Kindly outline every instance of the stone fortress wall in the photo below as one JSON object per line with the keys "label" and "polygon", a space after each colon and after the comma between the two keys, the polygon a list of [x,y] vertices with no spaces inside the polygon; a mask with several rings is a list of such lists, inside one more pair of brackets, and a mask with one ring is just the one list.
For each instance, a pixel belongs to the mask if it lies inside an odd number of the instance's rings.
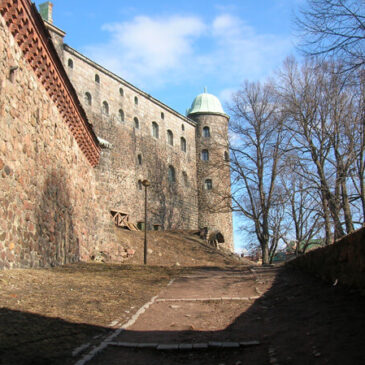
{"label": "stone fortress wall", "polygon": [[[149,191],[149,229],[196,229],[204,227],[221,230],[225,237],[225,246],[233,250],[232,225],[232,214],[224,209],[227,205],[215,199],[213,192],[227,192],[230,188],[229,165],[225,160],[218,173],[216,167],[222,165],[228,117],[224,115],[207,114],[185,117],[84,56],[63,43],[64,32],[55,27],[51,22],[43,21],[29,0],[5,3],[0,9],[0,188],[0,268],[50,266],[89,259],[95,251],[115,252],[111,256],[118,257],[119,244],[115,240],[115,228],[109,211],[116,210],[129,214],[132,222],[142,222],[144,217],[144,189],[141,185],[141,180],[148,179],[152,182]],[[202,147],[210,149],[210,162],[200,160]],[[211,139],[202,138],[201,131],[203,125],[211,128]],[[206,189],[206,179],[213,180],[213,189]],[[218,211],[208,211],[207,206],[213,202]],[[223,134],[223,139],[218,139],[218,131]],[[50,33],[54,42],[47,41]],[[97,136],[101,142],[98,147]]]}
{"label": "stone fortress wall", "polygon": [[[27,60],[17,42],[9,31],[4,18],[0,14],[0,203],[0,268],[52,266],[73,262],[87,258],[95,243],[103,239],[110,241],[111,237],[103,229],[103,221],[109,223],[109,218],[100,205],[97,198],[95,172],[75,137],[70,131],[60,110],[62,105],[54,101],[61,98],[61,93],[51,99],[52,88],[45,89],[46,82],[33,71],[28,61],[34,55],[33,51],[40,53],[49,64],[48,69],[53,66],[33,27],[34,44],[28,46]],[[70,118],[73,110],[67,107],[63,110]],[[7,20],[11,19],[10,10],[6,14]],[[71,98],[63,89],[62,96]],[[53,78],[56,79],[57,72],[54,68]],[[24,13],[24,8],[20,7],[19,11]],[[59,85],[63,81],[57,78]]]}
{"label": "stone fortress wall", "polygon": [[[147,179],[152,183],[149,189],[150,203],[150,228],[157,225],[164,229],[192,229],[198,226],[198,210],[196,174],[195,124],[190,120],[180,115],[151,97],[85,57],[69,47],[65,45],[63,56],[65,68],[97,135],[110,144],[110,148],[104,148],[97,171],[106,206],[128,214],[133,222],[144,222],[144,191],[139,182]],[[169,167],[175,170],[175,182],[168,181],[168,171]],[[168,131],[172,132],[172,145],[168,138]]]}
{"label": "stone fortress wall", "polygon": [[[230,202],[226,198],[230,193],[230,170],[227,156],[228,134],[228,116],[214,113],[190,115],[188,119],[152,97],[63,43],[64,33],[46,22],[61,54],[64,66],[93,125],[97,135],[112,144],[111,149],[103,149],[101,161],[97,169],[100,173],[99,180],[103,186],[103,191],[113,191],[107,195],[106,201],[114,209],[128,213],[133,221],[138,222],[143,221],[143,190],[139,189],[138,182],[146,178],[151,181],[150,195],[150,204],[152,216],[149,228],[157,225],[165,229],[195,229],[199,227],[208,227],[210,231],[222,231],[227,248],[233,248],[232,214],[230,208]],[[168,180],[168,166],[174,167],[176,181],[172,185]],[[202,161],[201,154],[202,149],[209,149],[210,161]],[[203,137],[202,130],[205,126],[210,128],[210,138]],[[152,123],[158,124],[158,138],[154,138]],[[207,190],[205,182],[208,178],[213,182],[213,189]],[[173,136],[173,147],[169,144],[167,131],[171,131]],[[183,137],[186,150],[180,145]],[[135,125],[135,118],[138,119],[139,129]],[[138,159],[142,157],[142,165]]]}

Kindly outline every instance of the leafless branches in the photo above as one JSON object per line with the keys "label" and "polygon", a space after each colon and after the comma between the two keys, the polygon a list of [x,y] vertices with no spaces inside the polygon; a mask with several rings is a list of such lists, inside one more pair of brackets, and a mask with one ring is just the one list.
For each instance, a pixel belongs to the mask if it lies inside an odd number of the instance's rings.
{"label": "leafless branches", "polygon": [[353,70],[365,65],[365,0],[307,0],[307,6],[302,8],[299,15],[296,19],[296,23],[303,41],[301,47],[306,54],[318,56],[319,55],[338,57],[345,61],[347,69]]}
{"label": "leafless branches", "polygon": [[[297,241],[297,254],[300,246],[303,252],[316,239],[328,244],[347,233],[352,232],[356,226],[364,223],[365,210],[364,181],[365,164],[364,153],[364,110],[364,82],[351,82],[349,76],[342,72],[343,64],[336,62],[317,62],[309,61],[300,66],[292,59],[287,59],[275,84],[246,83],[234,96],[231,105],[232,118],[231,127],[231,166],[233,178],[233,195],[234,209],[242,214],[250,224],[262,250],[263,264],[271,261],[280,240],[287,241],[289,236]],[[354,72],[356,77],[364,77],[361,73]]]}

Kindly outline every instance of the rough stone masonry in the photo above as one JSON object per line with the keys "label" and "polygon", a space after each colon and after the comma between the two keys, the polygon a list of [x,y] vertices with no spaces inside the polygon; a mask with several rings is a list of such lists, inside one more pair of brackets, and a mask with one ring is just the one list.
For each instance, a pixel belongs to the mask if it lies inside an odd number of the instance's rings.
{"label": "rough stone masonry", "polygon": [[88,259],[96,251],[106,251],[112,256],[118,245],[114,238],[111,210],[127,213],[133,223],[143,222],[144,193],[141,183],[144,179],[150,180],[149,197],[149,229],[195,229],[207,227],[210,231],[221,231],[227,248],[233,249],[232,216],[229,197],[230,189],[229,162],[227,158],[227,135],[228,117],[223,111],[218,99],[205,92],[194,100],[191,113],[185,117],[141,90],[87,58],[63,42],[65,33],[52,24],[52,5],[46,3],[42,12],[43,20],[29,0],[23,0],[16,2],[0,2],[0,201],[0,268],[47,266]]}

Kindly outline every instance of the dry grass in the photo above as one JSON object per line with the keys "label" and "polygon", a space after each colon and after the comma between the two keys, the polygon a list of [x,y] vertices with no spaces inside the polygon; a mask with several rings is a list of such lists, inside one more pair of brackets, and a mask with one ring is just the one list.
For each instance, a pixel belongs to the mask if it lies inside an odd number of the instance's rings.
{"label": "dry grass", "polygon": [[[182,266],[217,266],[237,264],[238,263],[250,265],[255,265],[255,263],[244,259],[240,259],[228,251],[222,250],[218,250],[208,244],[206,241],[202,240],[197,236],[186,231],[166,231],[162,232],[150,231],[148,234],[148,248],[152,250],[152,254],[148,254],[148,263],[154,265],[174,265],[178,263]],[[144,236],[143,232],[132,232],[127,230],[115,228],[120,243],[123,247],[136,249],[136,254],[125,262],[138,264],[143,262],[143,252]]]}
{"label": "dry grass", "polygon": [[100,264],[80,263],[52,269],[11,270],[0,273],[0,288],[1,292],[0,303],[0,364],[28,364],[57,363],[63,364],[72,363],[72,351],[78,346],[108,332],[112,322],[116,325],[122,324],[147,301],[164,287],[171,278],[186,269],[150,266]]}
{"label": "dry grass", "polygon": [[189,271],[191,266],[220,266],[237,264],[237,260],[232,256],[214,249],[195,236],[182,232],[149,232],[149,248],[153,251],[148,258],[148,266],[140,265],[143,261],[143,233],[118,230],[120,243],[125,247],[133,247],[137,253],[125,264],[113,264],[79,263],[51,269],[19,269],[0,272],[0,364],[48,364],[71,364],[75,362],[71,352],[79,346],[88,342],[100,342],[100,336],[105,336],[110,332],[112,327],[119,326],[124,323],[145,303],[167,285],[168,281],[172,278]]}

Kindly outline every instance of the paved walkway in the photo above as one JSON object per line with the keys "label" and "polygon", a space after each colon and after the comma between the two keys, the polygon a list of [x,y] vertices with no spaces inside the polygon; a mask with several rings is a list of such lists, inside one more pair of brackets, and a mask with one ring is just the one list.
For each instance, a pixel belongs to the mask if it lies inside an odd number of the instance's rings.
{"label": "paved walkway", "polygon": [[316,278],[297,272],[288,271],[283,269],[254,267],[255,268],[203,268],[195,270],[192,274],[180,277],[175,280],[135,314],[122,328],[118,328],[108,337],[90,351],[86,350],[77,365],[155,365],[229,365],[252,364],[258,365],[277,364],[313,365],[332,364],[365,364],[365,356],[362,349],[365,338],[365,297],[349,292],[338,285],[322,282]]}
{"label": "paved walkway", "polygon": [[220,269],[216,268],[203,268],[195,271],[191,274],[180,277],[171,282],[162,292],[143,308],[124,326],[123,330],[117,330],[102,345],[99,351],[91,354],[78,364],[98,364],[185,364],[202,364],[203,358],[211,364],[211,358],[221,357],[226,358],[228,351],[230,356],[235,353],[238,360],[234,363],[239,363],[243,351],[247,352],[249,348],[260,346],[259,342],[248,334],[225,331],[240,315],[250,307],[271,284],[270,280],[260,280],[260,276],[253,269],[243,268]]}

